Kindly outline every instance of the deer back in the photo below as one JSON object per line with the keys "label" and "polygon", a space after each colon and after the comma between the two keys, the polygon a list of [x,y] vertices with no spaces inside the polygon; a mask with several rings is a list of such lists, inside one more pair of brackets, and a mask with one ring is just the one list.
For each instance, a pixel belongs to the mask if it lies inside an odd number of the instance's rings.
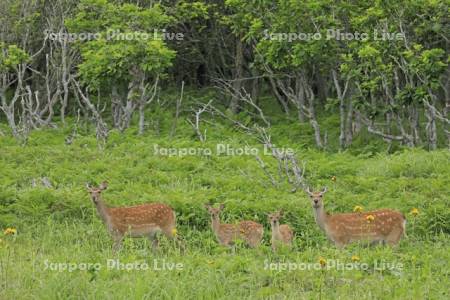
{"label": "deer back", "polygon": [[402,214],[396,211],[386,209],[361,213],[349,213],[329,215],[327,219],[327,229],[333,236],[346,236],[354,239],[358,239],[366,237],[368,238],[385,237],[395,230],[402,230],[405,218]]}
{"label": "deer back", "polygon": [[175,214],[171,207],[165,204],[159,203],[154,203],[150,204],[146,204],[128,207],[124,207],[110,208],[109,211],[111,218],[111,222],[115,228],[122,232],[126,231],[130,228],[136,227],[149,226],[158,227],[162,229],[173,227],[175,222]]}

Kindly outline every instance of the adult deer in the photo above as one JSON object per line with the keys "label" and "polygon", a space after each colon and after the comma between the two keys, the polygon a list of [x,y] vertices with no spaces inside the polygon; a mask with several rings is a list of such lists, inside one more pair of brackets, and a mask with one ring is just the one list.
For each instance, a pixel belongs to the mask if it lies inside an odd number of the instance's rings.
{"label": "adult deer", "polygon": [[271,242],[273,251],[276,251],[279,245],[280,244],[284,244],[288,246],[292,245],[293,236],[293,232],[289,225],[284,224],[280,225],[279,221],[283,214],[282,210],[269,214],[268,215],[268,219],[271,225],[272,233]]}
{"label": "adult deer", "polygon": [[324,210],[323,197],[327,190],[326,188],[318,192],[313,192],[307,187],[306,191],[310,197],[316,222],[330,240],[334,242],[337,247],[341,248],[350,243],[356,241],[367,241],[371,243],[386,243],[393,246],[397,245],[403,235],[406,235],[406,220],[402,213],[388,209],[384,209],[368,212],[344,213],[330,215]]}
{"label": "adult deer", "polygon": [[87,188],[89,193],[101,219],[106,226],[114,241],[113,251],[115,252],[120,249],[123,239],[126,235],[133,237],[148,237],[152,243],[153,251],[158,247],[158,241],[156,234],[160,232],[172,239],[176,234],[176,226],[175,213],[168,205],[160,203],[154,203],[125,207],[108,207],[102,200],[101,194],[107,187],[107,182],[103,182],[99,187],[93,187],[87,184]]}
{"label": "adult deer", "polygon": [[228,246],[233,245],[238,239],[242,239],[249,246],[253,248],[257,247],[261,242],[263,235],[263,226],[260,224],[253,221],[242,221],[238,224],[221,224],[219,216],[225,205],[221,203],[219,208],[215,208],[208,204],[205,204],[205,207],[208,211],[211,217],[211,223],[212,229],[221,245]]}

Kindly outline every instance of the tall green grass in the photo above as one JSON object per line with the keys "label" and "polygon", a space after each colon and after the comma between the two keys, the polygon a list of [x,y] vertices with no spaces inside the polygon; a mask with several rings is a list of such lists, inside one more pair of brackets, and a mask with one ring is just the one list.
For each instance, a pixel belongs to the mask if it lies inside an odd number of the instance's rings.
{"label": "tall green grass", "polygon": [[[33,132],[25,148],[8,137],[0,137],[0,227],[17,227],[17,236],[2,236],[0,244],[0,299],[121,299],[129,297],[140,299],[240,299],[244,298],[301,299],[449,299],[450,155],[448,151],[400,150],[390,155],[378,152],[369,155],[352,152],[335,153],[317,151],[296,140],[297,134],[275,135],[285,129],[283,124],[273,129],[277,145],[294,148],[300,159],[307,162],[306,176],[309,184],[316,188],[329,186],[324,202],[329,212],[349,212],[358,204],[366,209],[393,208],[407,215],[407,238],[396,248],[381,247],[369,248],[356,244],[339,251],[327,240],[314,222],[308,197],[300,190],[293,194],[287,182],[281,182],[279,187],[272,187],[253,156],[202,156],[168,157],[154,155],[154,144],[164,147],[178,147],[215,148],[217,143],[228,143],[236,148],[247,144],[263,149],[247,136],[225,126],[216,125],[204,144],[198,142],[188,126],[182,124],[173,140],[150,133],[138,138],[132,130],[122,135],[113,131],[105,148],[101,151],[89,131],[82,132],[72,145],[64,145],[64,138],[71,128]],[[90,200],[85,188],[85,182],[96,184],[104,180],[110,183],[103,195],[105,202],[113,206],[128,205],[157,201],[170,204],[176,210],[179,236],[186,242],[186,251],[164,238],[159,253],[153,254],[146,239],[127,239],[123,250],[116,257],[111,251],[111,241]],[[207,202],[226,204],[221,221],[232,223],[242,219],[250,219],[263,223],[266,229],[263,246],[254,250],[239,245],[235,253],[218,245],[211,231],[208,216],[202,205]],[[67,272],[45,270],[45,262],[99,262],[103,264],[112,257],[125,262],[146,261],[151,265],[154,258],[184,264],[183,271],[140,271],[94,270]],[[375,261],[404,264],[402,270],[352,270],[275,271],[264,269],[265,262],[292,262],[317,263],[319,257],[350,263],[353,255],[372,266]],[[281,208],[286,212],[283,222],[291,225],[296,233],[294,248],[275,254],[269,249],[270,234],[266,214]],[[31,186],[32,179],[48,177],[54,187]],[[277,171],[275,162],[270,156],[261,156],[275,175]],[[420,211],[416,217],[409,213],[414,207]]]}

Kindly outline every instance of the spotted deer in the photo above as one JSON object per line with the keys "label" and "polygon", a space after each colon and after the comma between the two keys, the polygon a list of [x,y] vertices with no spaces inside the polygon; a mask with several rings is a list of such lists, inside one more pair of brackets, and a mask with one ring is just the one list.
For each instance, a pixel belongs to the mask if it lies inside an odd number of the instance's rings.
{"label": "spotted deer", "polygon": [[253,221],[242,221],[237,224],[221,224],[219,216],[225,205],[221,203],[219,208],[215,208],[208,204],[205,204],[205,207],[208,211],[211,217],[211,223],[212,229],[221,245],[228,246],[235,244],[235,241],[239,239],[243,240],[249,247],[254,248],[258,246],[261,242],[263,235],[263,226],[260,224]]}
{"label": "spotted deer", "polygon": [[371,243],[386,243],[392,246],[397,245],[403,235],[406,235],[406,220],[402,213],[393,210],[387,209],[365,212],[329,214],[324,210],[323,197],[327,190],[326,188],[318,192],[312,192],[308,187],[306,191],[310,197],[316,222],[320,228],[324,231],[327,236],[339,249],[350,243],[356,241],[365,241]]}
{"label": "spotted deer", "polygon": [[118,251],[121,247],[123,239],[126,235],[133,237],[148,237],[152,243],[153,250],[157,250],[158,242],[156,235],[159,231],[171,239],[176,236],[176,226],[175,213],[168,205],[160,203],[154,203],[123,207],[109,207],[103,202],[101,194],[107,187],[107,182],[103,182],[99,187],[93,187],[87,184],[87,188],[90,195],[100,217],[106,226],[114,241],[113,252]]}
{"label": "spotted deer", "polygon": [[279,221],[283,214],[282,210],[269,214],[268,215],[268,219],[271,225],[272,233],[271,242],[273,251],[276,251],[280,243],[290,246],[292,245],[293,236],[293,232],[289,225],[284,224],[280,225]]}

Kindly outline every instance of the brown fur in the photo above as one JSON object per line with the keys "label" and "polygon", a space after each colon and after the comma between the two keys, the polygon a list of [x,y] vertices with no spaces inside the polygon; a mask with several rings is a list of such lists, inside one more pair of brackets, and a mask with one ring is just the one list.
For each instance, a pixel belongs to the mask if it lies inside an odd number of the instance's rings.
{"label": "brown fur", "polygon": [[235,243],[236,240],[241,239],[246,242],[247,245],[254,248],[260,245],[263,235],[263,226],[260,224],[253,221],[242,221],[238,224],[220,224],[219,216],[224,207],[222,203],[220,208],[214,208],[207,204],[205,206],[211,216],[212,224],[212,228],[220,244],[225,246],[229,246]]}
{"label": "brown fur", "polygon": [[88,186],[88,190],[91,195],[93,201],[102,220],[107,227],[114,240],[114,251],[116,251],[121,247],[122,241],[125,235],[133,237],[140,237],[144,236],[150,239],[154,250],[158,245],[158,241],[156,237],[156,233],[161,232],[169,238],[173,238],[175,233],[176,223],[174,211],[166,204],[157,203],[145,204],[128,207],[109,207],[104,204],[100,193],[107,188],[107,183],[103,182],[98,188]]}
{"label": "brown fur", "polygon": [[291,246],[294,235],[292,230],[289,225],[284,224],[280,225],[279,221],[282,216],[282,211],[279,211],[268,215],[268,218],[271,225],[272,231],[272,235],[271,242],[273,251],[276,251],[279,244],[282,243],[286,245]]}
{"label": "brown fur", "polygon": [[[355,241],[367,241],[371,243],[386,243],[393,246],[398,244],[401,238],[405,233],[405,227],[406,221],[403,215],[399,212],[388,209],[383,209],[369,212],[345,213],[331,215],[325,212],[323,202],[323,196],[327,189],[320,192],[312,192],[307,190],[312,202],[316,222],[325,233],[330,240],[334,242],[336,246],[343,247],[348,244]],[[368,216],[372,216],[374,220],[369,220]]]}

